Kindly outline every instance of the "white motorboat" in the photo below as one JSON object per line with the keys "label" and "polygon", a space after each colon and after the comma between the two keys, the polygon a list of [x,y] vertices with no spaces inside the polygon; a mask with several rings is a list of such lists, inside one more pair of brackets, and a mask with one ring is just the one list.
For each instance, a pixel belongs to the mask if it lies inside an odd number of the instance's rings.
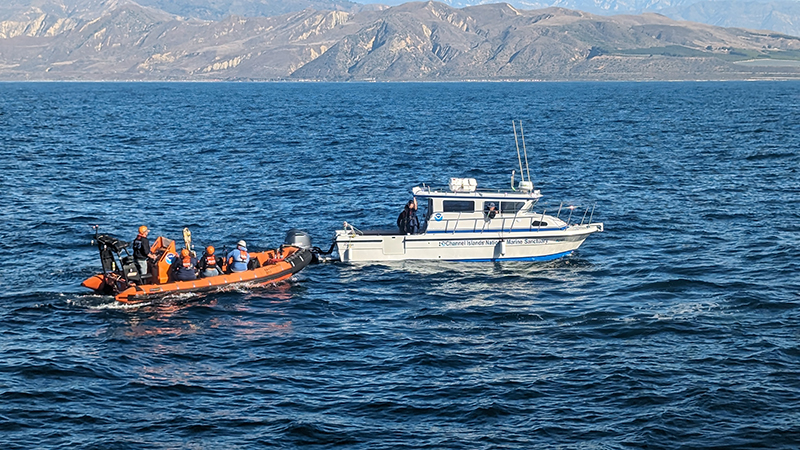
{"label": "white motorboat", "polygon": [[[400,229],[382,230],[360,230],[346,222],[341,230],[336,230],[335,243],[341,262],[417,260],[492,261],[498,260],[545,261],[569,255],[581,245],[590,234],[603,231],[603,223],[591,223],[593,213],[586,208],[579,223],[572,223],[575,207],[561,207],[555,215],[533,211],[541,196],[540,191],[522,189],[510,192],[478,190],[475,179],[452,178],[448,189],[434,189],[425,185],[415,187],[411,190],[421,205],[420,211],[424,219],[419,234],[401,234]],[[494,215],[490,211],[492,203],[497,211]],[[567,216],[565,220],[559,217],[563,214]]]}
{"label": "white motorboat", "polygon": [[570,255],[593,233],[603,231],[603,223],[592,223],[594,208],[581,208],[575,215],[576,207],[560,205],[555,215],[544,209],[540,212],[533,210],[542,196],[539,190],[534,190],[528,170],[528,181],[522,171],[522,160],[518,156],[523,177],[515,189],[513,171],[511,188],[507,190],[478,190],[476,180],[471,178],[451,178],[448,187],[436,189],[424,184],[413,188],[412,193],[419,203],[422,222],[419,233],[403,234],[398,228],[387,230],[361,230],[344,221],[343,229],[336,230],[334,241],[341,262],[420,260],[480,261],[510,260],[515,261],[546,261]]}

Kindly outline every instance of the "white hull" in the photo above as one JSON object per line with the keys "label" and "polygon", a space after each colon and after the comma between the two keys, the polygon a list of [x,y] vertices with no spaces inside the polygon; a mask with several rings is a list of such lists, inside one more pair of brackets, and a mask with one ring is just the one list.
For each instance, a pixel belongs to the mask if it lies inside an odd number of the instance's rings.
{"label": "white hull", "polygon": [[357,233],[352,230],[338,230],[335,239],[337,249],[341,262],[374,261],[431,260],[464,261],[495,261],[499,260],[540,261],[549,260],[569,255],[580,246],[590,234],[603,231],[603,223],[593,223],[584,225],[572,225],[559,230],[532,230],[508,232],[429,232],[415,235]]}

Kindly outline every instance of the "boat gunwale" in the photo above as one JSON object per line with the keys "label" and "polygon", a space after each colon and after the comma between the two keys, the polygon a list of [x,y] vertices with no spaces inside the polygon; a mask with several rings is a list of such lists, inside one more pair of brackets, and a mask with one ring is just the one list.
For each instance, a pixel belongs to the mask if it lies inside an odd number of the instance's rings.
{"label": "boat gunwale", "polygon": [[[603,222],[594,222],[587,224],[573,224],[568,226],[556,228],[528,229],[507,229],[475,231],[471,230],[455,230],[449,231],[441,230],[427,231],[415,234],[388,233],[384,234],[369,233],[370,229],[354,235],[344,230],[337,230],[336,241],[344,241],[356,239],[360,242],[382,242],[381,237],[391,237],[402,236],[407,240],[438,240],[447,239],[448,235],[453,237],[449,239],[468,239],[464,235],[471,234],[476,236],[473,238],[488,237],[495,237],[490,235],[495,235],[499,238],[524,238],[529,237],[533,238],[571,236],[575,236],[604,231]],[[431,235],[441,236],[431,239],[422,239]],[[529,236],[525,236],[532,233],[536,234]],[[546,233],[545,236],[539,233]]]}

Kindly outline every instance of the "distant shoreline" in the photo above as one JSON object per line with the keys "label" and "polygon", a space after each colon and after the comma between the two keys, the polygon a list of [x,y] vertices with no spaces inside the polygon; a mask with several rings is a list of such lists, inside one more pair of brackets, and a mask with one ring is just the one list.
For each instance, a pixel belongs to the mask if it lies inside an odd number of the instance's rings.
{"label": "distant shoreline", "polygon": [[[382,84],[447,84],[470,83],[575,83],[701,83],[758,82],[770,82],[779,81],[783,82],[800,81],[800,77],[772,76],[766,75],[762,77],[713,79],[654,79],[642,80],[638,79],[622,80],[618,79],[598,80],[349,80],[345,81],[337,80],[212,80],[38,80],[34,79],[28,80],[0,80],[0,84],[27,83],[76,83],[110,83],[131,84],[140,83],[147,84],[158,83],[181,84],[218,84],[222,83],[235,84]],[[790,67],[800,67],[800,61],[796,61],[797,64]]]}

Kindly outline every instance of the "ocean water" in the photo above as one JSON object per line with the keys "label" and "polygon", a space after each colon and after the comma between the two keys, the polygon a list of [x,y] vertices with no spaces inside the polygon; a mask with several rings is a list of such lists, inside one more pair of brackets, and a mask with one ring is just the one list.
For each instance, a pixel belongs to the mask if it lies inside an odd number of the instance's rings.
{"label": "ocean water", "polygon": [[[708,83],[446,83],[448,84],[0,83],[0,253],[0,444],[1,448],[158,449],[334,448],[371,449],[592,449],[799,448],[800,434],[800,82]],[[362,228],[391,225],[416,183],[445,184],[450,176],[476,177],[482,187],[505,187],[517,165],[511,120],[522,120],[533,181],[552,204],[597,204],[593,217],[607,226],[570,257],[547,263],[472,263],[322,264],[308,267],[286,284],[178,297],[138,307],[125,307],[81,289],[80,282],[100,269],[91,227],[130,241],[142,223],[159,235],[177,238],[184,226],[192,228],[195,244],[230,248],[240,238],[256,249],[278,246],[290,228],[305,229],[323,249],[344,220]]]}

